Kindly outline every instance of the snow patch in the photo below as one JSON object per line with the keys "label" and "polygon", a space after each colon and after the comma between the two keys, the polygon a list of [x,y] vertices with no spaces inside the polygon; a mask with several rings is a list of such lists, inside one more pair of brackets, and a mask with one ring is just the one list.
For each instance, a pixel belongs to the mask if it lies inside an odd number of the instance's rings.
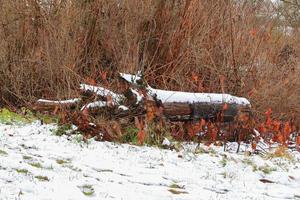
{"label": "snow patch", "polygon": [[[91,140],[86,143],[73,139],[68,136],[57,137],[53,133],[57,125],[42,125],[37,122],[29,125],[0,125],[0,199],[47,199],[51,200],[64,199],[80,200],[91,199],[142,199],[161,200],[182,199],[186,200],[199,199],[288,199],[297,199],[300,195],[300,153],[295,151],[290,152],[293,156],[292,160],[281,158],[267,159],[258,155],[249,155],[249,145],[242,144],[240,153],[235,153],[237,146],[236,142],[228,144],[228,151],[224,152],[222,147],[183,143],[180,152],[165,150],[153,147],[143,147],[105,142],[98,142]],[[274,183],[263,182],[260,180],[269,181]],[[165,144],[169,143],[165,139]]]}

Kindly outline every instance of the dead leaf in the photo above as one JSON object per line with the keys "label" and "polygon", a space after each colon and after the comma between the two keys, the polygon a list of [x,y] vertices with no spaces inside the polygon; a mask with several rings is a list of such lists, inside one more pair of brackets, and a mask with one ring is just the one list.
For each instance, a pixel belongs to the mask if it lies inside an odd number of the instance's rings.
{"label": "dead leaf", "polygon": [[107,101],[107,105],[110,107],[114,106],[113,105],[113,99],[111,95],[107,95],[106,97]]}
{"label": "dead leaf", "polygon": [[300,146],[300,136],[297,136],[296,140],[296,144]]}
{"label": "dead leaf", "polygon": [[96,84],[96,80],[92,78],[88,77],[89,78],[86,78],[85,82],[90,85],[91,85],[95,86]]}
{"label": "dead leaf", "polygon": [[139,145],[143,145],[144,141],[145,141],[145,137],[146,135],[144,130],[140,130],[138,133],[137,138],[138,136],[138,143]]}

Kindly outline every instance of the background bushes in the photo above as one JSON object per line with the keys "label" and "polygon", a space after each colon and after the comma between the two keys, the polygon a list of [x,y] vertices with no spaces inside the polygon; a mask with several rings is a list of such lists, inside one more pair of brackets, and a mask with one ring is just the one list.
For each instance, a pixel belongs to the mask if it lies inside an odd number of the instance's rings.
{"label": "background bushes", "polygon": [[273,108],[275,116],[281,119],[300,119],[300,92],[299,35],[297,27],[291,29],[289,22],[279,17],[288,6],[277,7],[268,1],[192,0],[84,0],[17,0],[13,1],[1,0],[0,7],[0,96],[3,105],[14,106],[30,106],[37,98],[60,99],[77,96],[78,83],[93,80],[100,84],[110,84],[117,88],[116,72],[135,72],[142,69],[147,80],[151,86],[168,89],[201,92],[224,92],[247,97],[251,100],[255,112],[260,116],[269,107]]}

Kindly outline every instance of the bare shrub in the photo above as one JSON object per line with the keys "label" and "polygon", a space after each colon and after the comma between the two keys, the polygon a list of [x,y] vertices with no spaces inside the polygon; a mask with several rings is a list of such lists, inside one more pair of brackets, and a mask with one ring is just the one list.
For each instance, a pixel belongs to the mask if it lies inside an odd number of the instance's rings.
{"label": "bare shrub", "polygon": [[[180,1],[150,0],[146,1],[134,0],[91,0],[87,1],[75,0],[65,1],[17,0],[12,2],[0,1],[0,92],[2,101],[6,104],[25,105],[41,97],[53,99],[58,99],[76,96],[77,83],[91,80],[117,88],[116,72],[123,71],[130,72],[143,71],[148,82],[156,87],[178,90],[205,92],[225,92],[249,97],[257,113],[261,113],[269,106],[287,118],[298,116],[299,105],[299,62],[297,57],[300,47],[296,46],[297,34],[288,36],[278,30],[270,5],[264,2],[211,0],[188,0]],[[286,44],[293,44],[295,57],[280,61],[280,51]]]}

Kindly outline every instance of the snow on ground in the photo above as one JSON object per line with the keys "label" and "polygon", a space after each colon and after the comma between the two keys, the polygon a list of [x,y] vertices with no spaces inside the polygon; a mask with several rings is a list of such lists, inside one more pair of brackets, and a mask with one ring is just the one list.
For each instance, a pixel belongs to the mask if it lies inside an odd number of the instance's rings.
{"label": "snow on ground", "polygon": [[202,146],[195,153],[195,145],[185,145],[181,152],[167,150],[151,147],[141,147],[103,142],[92,141],[85,143],[78,141],[78,137],[68,138],[66,136],[60,137],[53,135],[54,125],[41,125],[37,122],[29,125],[0,125],[0,199],[44,200],[48,199],[59,200],[110,199],[149,199],[153,200],[186,199],[300,199],[300,154],[292,151],[293,159],[278,158],[268,159],[258,155],[249,155],[242,153],[224,152],[221,147],[208,147]]}

